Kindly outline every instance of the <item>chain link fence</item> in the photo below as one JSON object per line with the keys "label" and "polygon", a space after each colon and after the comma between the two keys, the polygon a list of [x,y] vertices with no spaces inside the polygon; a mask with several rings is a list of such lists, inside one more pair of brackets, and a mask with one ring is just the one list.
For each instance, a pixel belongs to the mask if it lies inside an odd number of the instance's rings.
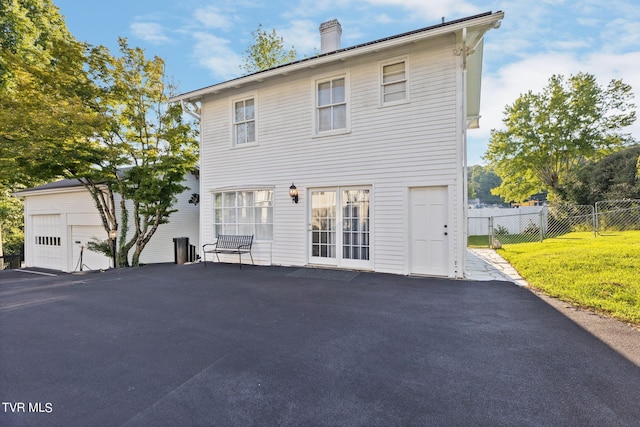
{"label": "chain link fence", "polygon": [[510,244],[541,241],[547,238],[558,237],[571,232],[592,232],[594,237],[610,232],[632,230],[640,230],[640,200],[615,200],[598,202],[594,205],[550,204],[545,206],[496,209],[470,210],[468,220],[469,244],[473,246],[492,246],[496,247],[506,244]]}
{"label": "chain link fence", "polygon": [[602,234],[610,232],[634,230],[640,230],[640,200],[631,199],[629,200],[616,200],[596,202],[595,211],[595,229],[598,234]]}

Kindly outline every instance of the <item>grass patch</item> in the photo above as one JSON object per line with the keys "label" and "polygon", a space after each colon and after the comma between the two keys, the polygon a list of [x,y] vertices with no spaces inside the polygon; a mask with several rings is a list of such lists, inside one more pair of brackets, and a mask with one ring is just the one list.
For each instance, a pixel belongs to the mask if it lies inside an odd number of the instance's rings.
{"label": "grass patch", "polygon": [[640,231],[625,231],[595,238],[591,232],[570,233],[563,236],[535,243],[526,243],[504,246],[499,252],[520,274],[532,287],[550,296],[603,313],[627,322],[640,325]]}
{"label": "grass patch", "polygon": [[481,247],[485,248],[489,247],[489,236],[487,235],[477,235],[473,236],[468,236],[468,247]]}

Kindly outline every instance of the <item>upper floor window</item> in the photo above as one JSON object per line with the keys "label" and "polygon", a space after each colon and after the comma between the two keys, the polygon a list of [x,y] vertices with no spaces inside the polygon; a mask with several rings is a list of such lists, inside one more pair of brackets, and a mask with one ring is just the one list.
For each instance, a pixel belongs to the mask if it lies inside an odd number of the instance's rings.
{"label": "upper floor window", "polygon": [[253,97],[245,100],[234,101],[234,145],[239,146],[245,144],[256,142],[255,100]]}
{"label": "upper floor window", "polygon": [[316,95],[316,120],[318,133],[335,130],[347,129],[347,110],[346,83],[345,77],[340,77],[327,80],[318,81],[316,84],[317,97]]}
{"label": "upper floor window", "polygon": [[381,64],[381,105],[385,105],[406,102],[408,101],[407,81],[406,62],[404,59],[391,62],[386,62]]}

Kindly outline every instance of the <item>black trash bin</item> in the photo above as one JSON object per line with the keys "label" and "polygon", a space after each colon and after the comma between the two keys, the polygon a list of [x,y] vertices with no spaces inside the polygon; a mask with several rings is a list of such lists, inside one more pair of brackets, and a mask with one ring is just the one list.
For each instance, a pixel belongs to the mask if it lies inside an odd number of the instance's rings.
{"label": "black trash bin", "polygon": [[173,238],[174,246],[174,263],[179,264],[183,264],[188,262],[189,254],[189,237],[179,237],[177,238]]}

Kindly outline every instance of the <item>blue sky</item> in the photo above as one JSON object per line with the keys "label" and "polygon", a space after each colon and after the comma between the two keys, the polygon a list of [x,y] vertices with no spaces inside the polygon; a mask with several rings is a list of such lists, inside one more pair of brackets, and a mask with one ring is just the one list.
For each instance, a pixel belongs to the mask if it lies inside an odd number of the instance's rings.
{"label": "blue sky", "polygon": [[[269,1],[225,0],[52,0],[66,18],[67,26],[76,38],[94,45],[104,45],[117,53],[117,37],[127,37],[131,46],[144,47],[148,56],[156,55],[165,59],[168,73],[179,85],[179,92],[186,92],[221,82],[241,75],[240,66],[245,49],[253,40],[251,34],[261,24],[265,30],[275,29],[284,39],[286,47],[294,46],[299,57],[310,56],[320,48],[318,27],[321,22],[337,17],[343,27],[342,48],[437,24],[444,17],[448,21],[484,12],[501,10],[506,13],[501,28],[488,32],[485,41],[485,50],[480,129],[469,131],[468,146],[469,164],[481,164],[492,128],[501,128],[504,108],[527,90],[540,91],[552,74],[570,75],[581,71],[594,74],[602,86],[611,79],[620,78],[634,88],[636,104],[640,104],[640,3],[635,0],[519,0],[497,1],[455,0],[294,0]],[[640,141],[640,124],[636,124],[628,130]]]}

